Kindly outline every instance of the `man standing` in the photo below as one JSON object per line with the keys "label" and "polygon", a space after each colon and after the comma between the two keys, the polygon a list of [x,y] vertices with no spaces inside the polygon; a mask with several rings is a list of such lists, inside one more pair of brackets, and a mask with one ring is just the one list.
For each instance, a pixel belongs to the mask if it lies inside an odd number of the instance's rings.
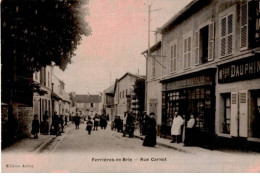
{"label": "man standing", "polygon": [[181,141],[181,128],[184,123],[184,121],[180,115],[179,116],[177,111],[176,110],[175,115],[173,119],[171,130],[171,134],[173,137],[172,141],[171,142],[171,143],[175,143],[177,140],[177,143],[180,143]]}
{"label": "man standing", "polygon": [[77,112],[75,117],[74,120],[75,125],[76,129],[79,129],[80,119],[79,113]]}
{"label": "man standing", "polygon": [[144,111],[143,121],[142,134],[142,135],[146,135],[147,131],[147,126],[150,119],[150,118],[146,113],[146,111]]}

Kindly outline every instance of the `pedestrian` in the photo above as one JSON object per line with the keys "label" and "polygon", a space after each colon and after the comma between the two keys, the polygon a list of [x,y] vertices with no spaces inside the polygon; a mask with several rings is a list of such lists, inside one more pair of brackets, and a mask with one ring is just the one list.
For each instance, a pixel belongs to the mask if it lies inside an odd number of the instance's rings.
{"label": "pedestrian", "polygon": [[106,119],[108,122],[109,120],[109,114],[107,114]]}
{"label": "pedestrian", "polygon": [[58,131],[59,127],[59,118],[57,114],[57,111],[55,111],[52,117],[52,122],[51,129],[50,133],[53,135],[58,135],[56,134],[60,131]]}
{"label": "pedestrian", "polygon": [[43,132],[41,132],[45,135],[48,135],[49,133],[49,120],[48,111],[45,111],[45,115],[43,115]]}
{"label": "pedestrian", "polygon": [[90,117],[89,117],[87,122],[86,125],[87,123],[86,130],[87,130],[89,135],[91,134],[91,131],[93,126],[93,122],[92,122]]}
{"label": "pedestrian", "polygon": [[38,118],[38,116],[36,113],[34,116],[34,120],[32,122],[32,129],[31,133],[34,135],[34,139],[38,139],[38,136],[40,125]]}
{"label": "pedestrian", "polygon": [[63,115],[60,115],[59,118],[59,122],[61,129],[60,128],[62,134],[63,132],[64,134],[64,124]]}
{"label": "pedestrian", "polygon": [[98,127],[100,120],[97,114],[95,114],[94,119],[94,127],[93,131],[96,131],[94,130],[98,131]]}
{"label": "pedestrian", "polygon": [[77,111],[75,118],[74,116],[75,129],[79,129],[80,121],[80,117],[78,112]]}
{"label": "pedestrian", "polygon": [[150,117],[147,123],[147,131],[146,136],[144,140],[143,145],[144,146],[154,147],[157,144],[156,139],[156,122],[154,116],[155,118],[155,113],[151,112],[153,113],[150,113]]}
{"label": "pedestrian", "polygon": [[185,136],[184,145],[186,146],[195,145],[196,138],[195,123],[194,115],[192,114],[190,114],[190,118],[188,122],[187,121],[187,126],[185,132]]}
{"label": "pedestrian", "polygon": [[173,137],[172,141],[170,142],[172,143],[176,143],[174,142],[180,143],[182,139],[181,138],[181,128],[184,123],[184,121],[180,115],[179,115],[177,111],[176,110],[175,115],[173,119],[171,130],[171,134]]}

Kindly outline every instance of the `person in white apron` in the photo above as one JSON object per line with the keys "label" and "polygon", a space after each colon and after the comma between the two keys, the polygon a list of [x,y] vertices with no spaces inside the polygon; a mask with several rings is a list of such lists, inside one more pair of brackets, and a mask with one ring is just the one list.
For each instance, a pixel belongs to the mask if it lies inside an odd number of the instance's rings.
{"label": "person in white apron", "polygon": [[171,130],[171,134],[173,137],[172,141],[170,142],[172,143],[176,143],[174,142],[180,143],[181,141],[181,129],[183,128],[181,128],[184,123],[184,122],[183,118],[179,115],[178,116],[178,112],[176,110],[175,115],[173,119]]}

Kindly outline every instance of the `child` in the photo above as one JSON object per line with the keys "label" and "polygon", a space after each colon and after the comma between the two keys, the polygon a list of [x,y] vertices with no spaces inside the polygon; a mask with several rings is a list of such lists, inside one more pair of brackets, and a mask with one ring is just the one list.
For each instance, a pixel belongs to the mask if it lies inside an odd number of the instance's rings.
{"label": "child", "polygon": [[91,132],[93,125],[93,121],[92,123],[91,118],[88,118],[88,120],[86,124],[87,124],[86,129],[87,130],[89,135],[91,134]]}

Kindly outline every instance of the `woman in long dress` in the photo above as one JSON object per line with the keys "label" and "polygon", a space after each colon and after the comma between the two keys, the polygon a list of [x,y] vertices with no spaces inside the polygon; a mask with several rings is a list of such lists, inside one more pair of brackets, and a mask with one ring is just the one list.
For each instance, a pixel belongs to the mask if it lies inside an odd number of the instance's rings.
{"label": "woman in long dress", "polygon": [[150,117],[147,124],[147,133],[143,143],[143,147],[144,146],[154,147],[157,144],[156,139],[156,122],[154,118],[155,114],[154,113],[150,113]]}

